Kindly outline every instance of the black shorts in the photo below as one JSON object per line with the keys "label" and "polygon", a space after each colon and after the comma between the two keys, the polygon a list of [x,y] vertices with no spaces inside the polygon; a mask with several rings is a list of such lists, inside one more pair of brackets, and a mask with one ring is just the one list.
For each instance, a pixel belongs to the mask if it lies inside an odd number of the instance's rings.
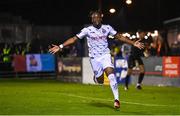
{"label": "black shorts", "polygon": [[128,68],[132,69],[132,68],[136,66],[136,61],[138,64],[139,65],[144,65],[143,61],[142,61],[141,57],[134,56],[130,55],[128,59]]}

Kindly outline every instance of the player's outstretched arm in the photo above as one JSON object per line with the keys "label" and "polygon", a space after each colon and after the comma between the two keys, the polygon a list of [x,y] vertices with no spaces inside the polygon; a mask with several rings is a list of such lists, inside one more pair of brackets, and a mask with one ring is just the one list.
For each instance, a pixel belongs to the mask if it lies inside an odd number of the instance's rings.
{"label": "player's outstretched arm", "polygon": [[75,43],[78,38],[75,36],[71,38],[70,38],[63,43],[64,44],[56,45],[52,44],[52,46],[49,50],[50,53],[54,54],[59,51],[63,51],[62,50],[64,47],[72,44]]}
{"label": "player's outstretched arm", "polygon": [[119,33],[115,35],[115,38],[123,42],[133,45],[138,48],[141,49],[145,48],[144,47],[144,44],[140,42],[139,41],[141,40],[135,41],[133,41],[123,36],[121,35],[123,34],[119,34]]}

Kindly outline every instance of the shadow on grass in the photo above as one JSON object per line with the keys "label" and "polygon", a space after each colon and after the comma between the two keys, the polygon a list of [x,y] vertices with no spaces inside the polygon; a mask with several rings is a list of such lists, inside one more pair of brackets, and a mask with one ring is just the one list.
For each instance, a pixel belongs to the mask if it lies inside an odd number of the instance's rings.
{"label": "shadow on grass", "polygon": [[92,106],[94,106],[100,108],[104,108],[104,107],[115,110],[116,112],[116,110],[119,111],[119,109],[115,109],[113,106],[113,104],[111,105],[107,103],[98,102],[94,102],[92,103],[88,103]]}

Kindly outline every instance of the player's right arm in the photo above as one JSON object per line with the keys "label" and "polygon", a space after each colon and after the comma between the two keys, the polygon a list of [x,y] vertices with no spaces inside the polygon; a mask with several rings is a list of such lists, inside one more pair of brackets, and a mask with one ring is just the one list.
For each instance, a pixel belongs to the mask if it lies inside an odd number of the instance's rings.
{"label": "player's right arm", "polygon": [[78,38],[76,37],[78,36],[73,36],[75,37],[70,38],[63,43],[64,44],[56,45],[52,44],[52,46],[49,50],[50,53],[54,54],[59,51],[63,51],[61,50],[66,46],[68,46],[76,42]]}
{"label": "player's right arm", "polygon": [[64,42],[65,43],[58,45],[54,45],[53,43],[52,48],[49,49],[49,52],[53,54],[54,54],[59,51],[62,51],[63,48],[70,45],[74,43],[79,39],[81,39],[87,35],[87,28],[83,28],[80,33],[76,34],[76,36],[75,36],[71,38],[70,38]]}

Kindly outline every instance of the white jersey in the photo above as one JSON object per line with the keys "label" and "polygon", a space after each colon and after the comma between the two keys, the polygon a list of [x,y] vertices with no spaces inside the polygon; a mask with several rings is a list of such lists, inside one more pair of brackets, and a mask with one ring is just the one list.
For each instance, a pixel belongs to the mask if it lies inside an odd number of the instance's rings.
{"label": "white jersey", "polygon": [[98,57],[103,55],[108,54],[110,53],[110,49],[108,47],[108,43],[107,39],[108,35],[114,36],[117,32],[109,25],[102,25],[99,29],[93,26],[89,26],[82,29],[80,33],[76,35],[79,39],[81,39],[85,37],[87,38],[87,42],[89,51],[89,57]]}

